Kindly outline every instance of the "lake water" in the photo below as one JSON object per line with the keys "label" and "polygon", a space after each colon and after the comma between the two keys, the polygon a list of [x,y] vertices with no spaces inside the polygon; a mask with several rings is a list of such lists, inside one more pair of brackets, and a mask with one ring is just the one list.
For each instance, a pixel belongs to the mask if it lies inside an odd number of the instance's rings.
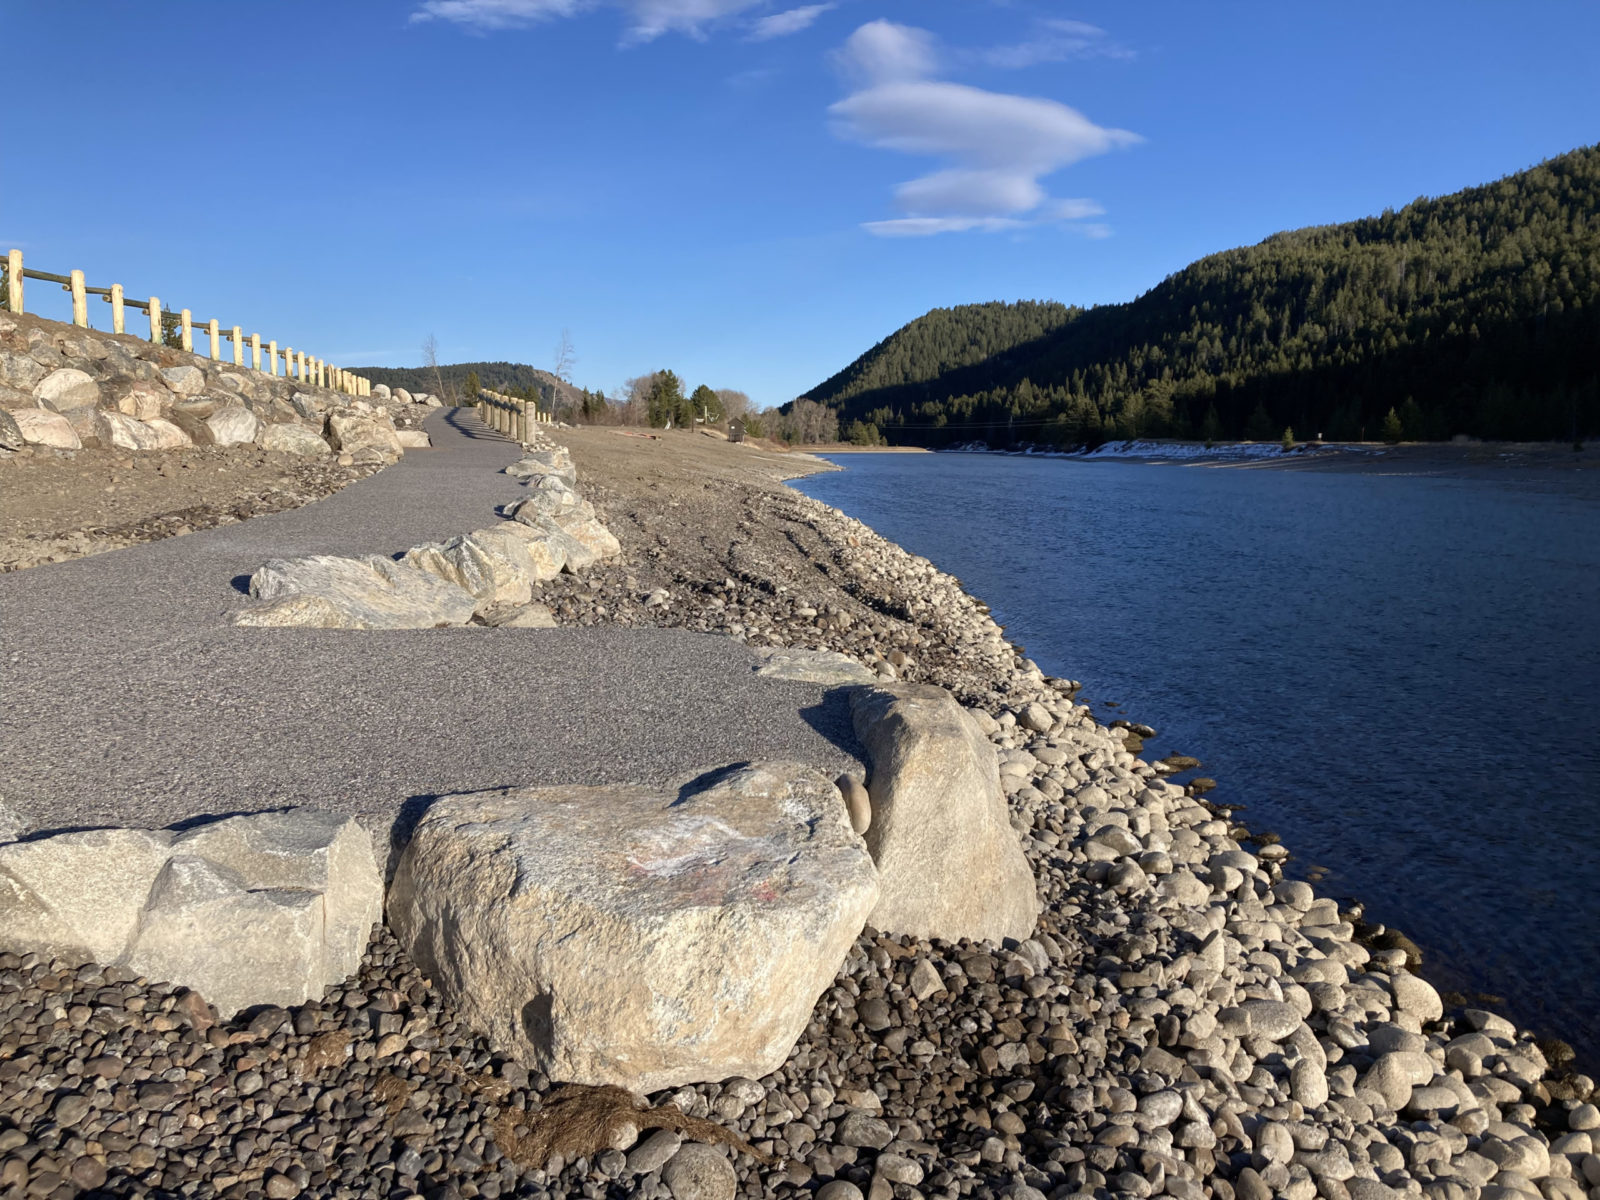
{"label": "lake water", "polygon": [[1441,987],[1503,995],[1505,1012],[1542,1034],[1569,1040],[1592,1075],[1600,1064],[1600,491],[1586,474],[1449,479],[947,454],[838,456],[846,470],[795,481],[797,488],[846,512],[960,578],[1046,673],[1079,680],[1102,721],[1125,715],[1159,730],[1145,757],[1191,753],[1220,784],[1212,798],[1247,805],[1240,818],[1254,831],[1276,831],[1294,854],[1291,873],[1327,868],[1319,892],[1366,902],[1368,917],[1402,929],[1426,950],[1424,972]]}

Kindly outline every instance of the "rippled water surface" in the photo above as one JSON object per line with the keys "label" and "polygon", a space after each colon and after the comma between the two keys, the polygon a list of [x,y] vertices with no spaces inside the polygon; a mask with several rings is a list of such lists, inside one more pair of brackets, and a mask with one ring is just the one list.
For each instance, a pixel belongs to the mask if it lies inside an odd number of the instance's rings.
{"label": "rippled water surface", "polygon": [[1123,713],[1161,731],[1146,753],[1193,753],[1253,830],[1278,832],[1295,855],[1291,870],[1328,869],[1323,892],[1366,901],[1369,917],[1401,928],[1426,949],[1425,973],[1441,986],[1504,995],[1510,1015],[1574,1044],[1591,1074],[1600,1059],[1600,493],[1585,475],[1450,479],[1102,463],[981,455],[844,455],[842,472],[795,481],[801,490],[843,510],[962,579],[1047,673],[1079,679],[1103,720]]}

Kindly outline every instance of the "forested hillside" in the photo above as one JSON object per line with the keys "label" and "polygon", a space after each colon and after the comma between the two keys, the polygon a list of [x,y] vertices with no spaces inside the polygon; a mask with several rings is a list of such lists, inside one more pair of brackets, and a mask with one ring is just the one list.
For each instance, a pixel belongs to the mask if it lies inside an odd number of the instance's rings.
{"label": "forested hillside", "polygon": [[1047,303],[987,304],[936,310],[904,327],[806,396],[837,410],[847,434],[932,446],[976,440],[1074,445],[1135,436],[1276,438],[1289,426],[1301,437],[1377,438],[1393,408],[1406,438],[1438,440],[1461,434],[1500,439],[1565,439],[1600,434],[1600,147],[1589,146],[1494,183],[1346,224],[1297,230],[1199,260],[1131,302],[1083,310]]}

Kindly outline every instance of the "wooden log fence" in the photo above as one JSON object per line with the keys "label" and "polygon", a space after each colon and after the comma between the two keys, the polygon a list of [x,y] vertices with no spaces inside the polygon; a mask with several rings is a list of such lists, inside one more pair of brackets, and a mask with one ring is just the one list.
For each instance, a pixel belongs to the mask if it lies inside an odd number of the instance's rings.
{"label": "wooden log fence", "polygon": [[[97,295],[110,305],[113,333],[126,334],[126,309],[144,310],[148,316],[150,342],[169,344],[169,337],[176,336],[182,350],[193,353],[195,320],[189,308],[174,314],[153,295],[146,301],[128,300],[120,283],[104,287],[87,287],[83,271],[75,270],[64,276],[24,267],[21,250],[11,249],[4,264],[6,309],[19,314],[24,312],[24,279],[31,279],[58,284],[71,295],[73,325],[89,328],[87,296]],[[245,346],[250,350],[249,368],[263,372],[263,350],[266,362],[265,373],[277,378],[281,359],[282,375],[310,386],[325,387],[358,397],[371,396],[370,380],[286,346],[280,352],[274,339],[263,343],[257,332],[245,336],[241,326],[224,327],[214,318],[199,323],[208,341],[210,359],[221,362],[221,340],[229,340],[232,364],[245,367]]]}
{"label": "wooden log fence", "polygon": [[478,415],[485,424],[523,444],[528,441],[530,427],[539,424],[553,424],[553,416],[539,411],[536,402],[480,388],[477,400]]}

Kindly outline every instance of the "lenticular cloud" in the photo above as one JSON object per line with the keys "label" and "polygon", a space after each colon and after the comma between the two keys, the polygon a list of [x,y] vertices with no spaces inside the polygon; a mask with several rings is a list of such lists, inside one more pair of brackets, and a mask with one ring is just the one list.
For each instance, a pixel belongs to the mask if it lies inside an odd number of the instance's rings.
{"label": "lenticular cloud", "polygon": [[1078,111],[1055,100],[992,92],[971,86],[925,78],[936,68],[932,39],[925,32],[881,21],[858,28],[836,57],[845,73],[866,85],[829,108],[836,132],[842,137],[884,149],[944,160],[951,165],[898,186],[894,196],[906,218],[867,224],[868,231],[893,237],[973,230],[996,231],[1100,209],[1090,201],[1051,201],[1040,178],[1082,159],[1135,143],[1141,139],[1129,131],[1099,126]]}

